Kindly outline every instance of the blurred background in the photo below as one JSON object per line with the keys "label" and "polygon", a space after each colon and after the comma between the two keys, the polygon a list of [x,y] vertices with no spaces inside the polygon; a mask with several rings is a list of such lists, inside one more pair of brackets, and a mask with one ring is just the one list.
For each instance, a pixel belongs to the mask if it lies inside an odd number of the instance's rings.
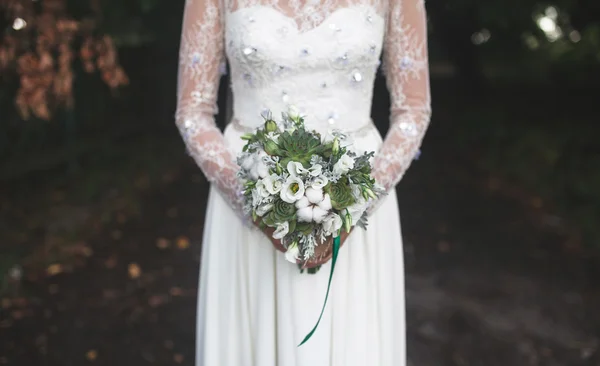
{"label": "blurred background", "polygon": [[[183,0],[0,0],[0,319],[0,365],[194,365],[195,310],[202,227],[208,184],[186,153],[174,124],[176,73]],[[428,0],[431,68],[434,116],[420,156],[398,187],[403,224],[407,269],[408,353],[410,365],[419,366],[555,366],[600,365],[600,124],[600,2],[596,0]],[[378,77],[372,114],[382,133],[386,133],[389,101],[384,79]],[[220,105],[225,112],[228,76],[222,79]],[[224,112],[216,120],[224,126]]]}

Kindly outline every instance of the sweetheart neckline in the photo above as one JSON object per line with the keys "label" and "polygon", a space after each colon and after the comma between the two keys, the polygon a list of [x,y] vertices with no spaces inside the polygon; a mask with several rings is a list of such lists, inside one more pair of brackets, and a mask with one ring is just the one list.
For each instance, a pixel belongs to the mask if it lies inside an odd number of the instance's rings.
{"label": "sweetheart neckline", "polygon": [[355,5],[340,7],[334,10],[317,25],[309,29],[302,31],[300,26],[294,18],[271,6],[263,5],[254,5],[237,9],[226,14],[229,16],[233,16],[244,11],[255,9],[266,9],[275,13],[284,18],[293,25],[296,34],[301,35],[312,32],[326,25],[329,21],[332,18],[339,13],[345,11],[354,11],[360,8],[369,8],[373,11],[373,15],[377,17],[385,23],[385,18],[377,12],[376,8],[372,5],[359,4],[361,5]]}

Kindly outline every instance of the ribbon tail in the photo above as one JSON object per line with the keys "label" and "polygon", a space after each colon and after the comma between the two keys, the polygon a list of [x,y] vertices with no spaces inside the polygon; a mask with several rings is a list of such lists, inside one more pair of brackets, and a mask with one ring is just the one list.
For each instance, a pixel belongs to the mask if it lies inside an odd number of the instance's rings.
{"label": "ribbon tail", "polygon": [[315,332],[322,318],[327,302],[330,290],[333,275],[336,262],[340,247],[340,236],[335,237],[333,243],[332,261],[331,268],[329,276],[327,289],[325,298],[323,306],[320,315],[316,324],[310,332],[306,336],[303,340],[298,346],[299,347],[301,346],[309,340]]}

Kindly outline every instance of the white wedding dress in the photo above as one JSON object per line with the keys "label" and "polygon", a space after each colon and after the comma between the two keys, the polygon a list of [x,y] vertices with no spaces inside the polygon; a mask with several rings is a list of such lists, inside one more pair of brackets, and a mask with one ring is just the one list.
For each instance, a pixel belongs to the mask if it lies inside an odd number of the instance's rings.
{"label": "white wedding dress", "polygon": [[[197,366],[405,366],[405,314],[403,253],[398,209],[394,188],[414,158],[429,122],[430,110],[425,11],[421,0],[186,0],[180,59],[177,122],[189,151],[212,184],[206,217],[201,267],[197,321]],[[324,317],[313,337],[302,347],[297,346],[317,321],[324,300],[330,268],[329,262],[316,274],[303,274],[275,250],[263,233],[253,228],[243,216],[240,183],[236,177],[235,157],[243,145],[240,136],[263,123],[261,113],[268,108],[276,118],[292,104],[305,115],[307,127],[324,133],[333,128],[344,130],[353,138],[355,150],[377,151],[373,163],[376,178],[390,193],[370,210],[369,230],[355,229],[340,252]],[[392,101],[390,131],[383,142],[370,119],[373,84],[381,54]],[[233,95],[233,118],[223,134],[215,125],[216,95],[226,56],[230,64]]]}

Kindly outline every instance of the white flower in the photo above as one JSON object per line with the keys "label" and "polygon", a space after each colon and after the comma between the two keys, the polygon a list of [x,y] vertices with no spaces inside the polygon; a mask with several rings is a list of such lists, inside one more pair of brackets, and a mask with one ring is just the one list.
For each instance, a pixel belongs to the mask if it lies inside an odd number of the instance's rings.
{"label": "white flower", "polygon": [[309,171],[303,167],[302,163],[290,161],[287,165],[287,169],[291,176],[300,176],[308,174]]}
{"label": "white flower", "polygon": [[290,105],[288,108],[288,116],[293,119],[296,119],[300,117],[300,112],[298,108],[294,105]]}
{"label": "white flower", "polygon": [[289,245],[285,254],[285,257],[289,262],[296,263],[299,258],[300,251],[296,242],[294,242]]}
{"label": "white flower", "polygon": [[346,173],[354,167],[354,159],[346,154],[345,154],[340,157],[340,158],[336,163],[333,168],[333,173],[341,175]]}
{"label": "white flower", "polygon": [[251,191],[252,197],[252,206],[255,207],[256,207],[262,203],[263,199],[263,197],[259,194],[258,190],[254,189]]}
{"label": "white flower", "polygon": [[321,175],[322,173],[322,166],[319,164],[315,164],[308,169],[310,176],[317,177]]}
{"label": "white flower", "polygon": [[327,185],[329,181],[327,177],[322,175],[313,179],[310,184],[310,187],[317,189],[321,189]]}
{"label": "white flower", "polygon": [[267,164],[265,160],[269,160],[269,157],[264,150],[259,150],[254,153],[250,154],[242,159],[241,167],[249,173],[251,180],[257,180],[266,177],[269,173],[269,169]]}
{"label": "white flower", "polygon": [[271,203],[268,203],[260,205],[256,208],[256,214],[261,217],[262,217],[266,214],[273,208],[273,204]]}
{"label": "white flower", "polygon": [[[318,223],[322,222],[332,208],[329,194],[323,195],[322,190],[318,190],[311,188],[306,189],[311,192],[296,202],[298,220],[302,222],[309,222],[313,221]],[[310,198],[307,196],[310,195]]]}
{"label": "white flower", "polygon": [[265,198],[269,196],[271,194],[270,193],[267,189],[264,180],[260,179],[262,180],[258,180],[256,184],[255,189],[258,193],[260,196]]}
{"label": "white flower", "polygon": [[347,208],[347,212],[351,215],[352,219],[352,224],[350,225],[355,226],[360,219],[362,217],[368,206],[368,203],[361,195],[359,199],[352,205]]}
{"label": "white flower", "polygon": [[284,222],[284,223],[277,225],[277,227],[273,234],[273,238],[279,240],[289,233],[289,222]]}
{"label": "white flower", "polygon": [[293,203],[297,201],[303,197],[305,192],[304,182],[299,178],[294,176],[290,176],[283,185],[283,186],[280,192],[280,196],[282,200],[288,203]]}
{"label": "white flower", "polygon": [[254,164],[255,160],[255,158],[253,154],[248,154],[244,156],[243,156],[241,160],[241,164],[240,164],[243,169],[247,171],[251,170]]}
{"label": "white flower", "polygon": [[263,185],[264,183],[265,188],[269,193],[273,195],[278,193],[281,191],[283,184],[279,178],[277,174],[270,174],[272,175],[266,177],[262,179]]}
{"label": "white flower", "polygon": [[326,216],[322,223],[323,230],[325,231],[325,235],[327,235],[327,236],[336,234],[343,224],[343,222],[341,218],[338,214],[332,213],[330,213],[330,214]]}

